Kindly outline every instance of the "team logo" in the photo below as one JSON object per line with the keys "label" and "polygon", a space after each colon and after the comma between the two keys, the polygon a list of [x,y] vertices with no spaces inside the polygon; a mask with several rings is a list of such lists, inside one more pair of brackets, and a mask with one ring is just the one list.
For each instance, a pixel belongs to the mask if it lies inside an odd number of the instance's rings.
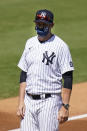
{"label": "team logo", "polygon": [[52,53],[49,57],[48,55],[48,51],[45,51],[45,53],[43,53],[43,58],[42,62],[45,63],[47,64],[45,65],[49,65],[50,64],[48,63],[53,64],[53,58],[56,57],[55,53],[53,51]]}
{"label": "team logo", "polygon": [[47,16],[46,15],[46,12],[42,12],[41,15],[43,17]]}
{"label": "team logo", "polygon": [[69,63],[71,68],[72,66],[73,68],[73,62],[71,61]]}

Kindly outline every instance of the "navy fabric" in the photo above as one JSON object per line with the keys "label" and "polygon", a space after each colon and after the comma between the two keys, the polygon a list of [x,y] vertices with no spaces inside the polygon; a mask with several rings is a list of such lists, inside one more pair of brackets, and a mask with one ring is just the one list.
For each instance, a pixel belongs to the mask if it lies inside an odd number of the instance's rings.
{"label": "navy fabric", "polygon": [[22,71],[21,70],[20,77],[20,83],[25,82],[26,82],[27,75],[26,72]]}
{"label": "navy fabric", "polygon": [[68,72],[67,72],[62,75],[64,80],[64,88],[67,88],[72,90],[72,86],[73,78],[73,73],[74,72],[70,71]]}
{"label": "navy fabric", "polygon": [[34,22],[40,22],[49,23],[47,24],[53,23],[54,16],[52,12],[48,10],[44,9],[45,10],[38,10],[36,13],[35,19]]}

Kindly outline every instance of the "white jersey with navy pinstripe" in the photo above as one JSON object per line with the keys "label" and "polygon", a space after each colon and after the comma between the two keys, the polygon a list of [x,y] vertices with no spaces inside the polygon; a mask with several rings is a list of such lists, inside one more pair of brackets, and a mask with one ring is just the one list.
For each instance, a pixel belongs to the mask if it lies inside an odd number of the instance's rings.
{"label": "white jersey with navy pinstripe", "polygon": [[43,43],[40,43],[37,36],[33,37],[28,40],[27,40],[24,51],[18,64],[18,67],[22,70],[26,72],[27,72],[26,87],[27,92],[31,93],[32,94],[52,93],[59,93],[61,92],[62,82],[62,74],[64,74],[66,72],[74,70],[74,69],[70,52],[68,47],[66,43],[57,36],[55,35],[54,34],[51,38]]}

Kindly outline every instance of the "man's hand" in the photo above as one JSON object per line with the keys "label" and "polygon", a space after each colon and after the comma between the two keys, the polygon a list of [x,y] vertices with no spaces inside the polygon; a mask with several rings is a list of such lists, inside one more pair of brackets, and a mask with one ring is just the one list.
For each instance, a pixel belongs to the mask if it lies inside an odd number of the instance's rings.
{"label": "man's hand", "polygon": [[20,82],[19,95],[19,103],[18,101],[19,105],[18,103],[17,115],[21,117],[22,118],[24,118],[25,112],[25,107],[24,100],[25,94],[26,82],[22,82],[21,84]]}
{"label": "man's hand", "polygon": [[24,118],[25,112],[25,105],[26,104],[22,103],[20,104],[19,104],[17,112],[18,117],[19,116],[21,116],[21,118]]}
{"label": "man's hand", "polygon": [[58,113],[58,117],[59,123],[63,123],[68,120],[69,115],[69,111],[62,106]]}

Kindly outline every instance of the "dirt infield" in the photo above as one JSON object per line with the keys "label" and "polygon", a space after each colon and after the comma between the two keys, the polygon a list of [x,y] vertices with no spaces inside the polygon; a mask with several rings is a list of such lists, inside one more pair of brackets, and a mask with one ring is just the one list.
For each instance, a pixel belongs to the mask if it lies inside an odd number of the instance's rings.
{"label": "dirt infield", "polygon": [[[11,129],[19,128],[19,119],[16,115],[16,111],[17,107],[18,97],[14,97],[16,98],[11,98],[3,100],[0,100],[0,131],[7,131]],[[85,114],[87,114],[87,97],[86,99],[87,93],[87,82],[84,83],[76,84],[73,86],[72,97],[71,95],[70,106],[71,104],[70,109],[70,116],[75,116]],[[87,131],[87,118],[83,118],[85,119],[76,120],[67,122],[59,126],[60,130],[61,131],[74,131],[72,130],[76,131],[78,130],[81,131]]]}

